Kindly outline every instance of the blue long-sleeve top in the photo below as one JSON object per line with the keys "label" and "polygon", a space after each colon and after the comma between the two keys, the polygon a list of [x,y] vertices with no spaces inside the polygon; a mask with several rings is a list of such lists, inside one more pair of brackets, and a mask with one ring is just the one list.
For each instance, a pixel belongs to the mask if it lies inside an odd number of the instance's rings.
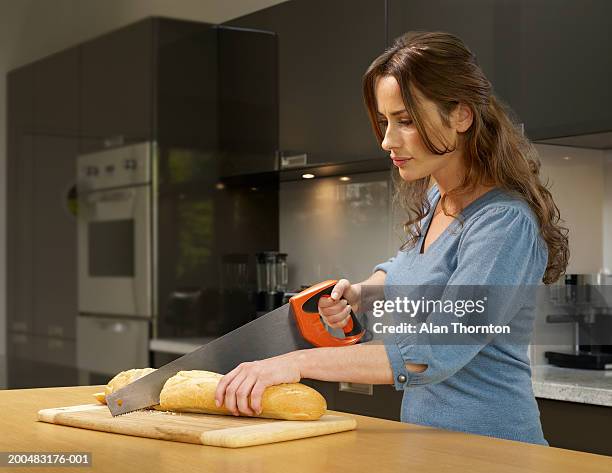
{"label": "blue long-sleeve top", "polygon": [[[395,380],[395,389],[404,391],[401,413],[401,421],[543,445],[548,445],[542,433],[538,407],[532,389],[530,364],[527,353],[535,315],[535,297],[522,297],[515,293],[496,308],[498,320],[507,324],[513,332],[513,343],[504,343],[494,336],[486,342],[455,345],[414,343],[414,337],[397,334],[386,335],[384,342]],[[463,225],[455,219],[424,253],[420,252],[424,237],[420,237],[414,247],[397,255],[373,269],[386,271],[385,298],[390,300],[401,286],[470,286],[479,285],[513,287],[540,284],[547,264],[548,250],[539,230],[536,216],[525,201],[498,188],[494,188],[474,201],[461,212]],[[435,184],[428,192],[431,209],[435,209],[441,194]],[[426,364],[426,370],[420,373],[408,371],[404,363]],[[426,235],[433,211],[422,219],[422,235]]]}

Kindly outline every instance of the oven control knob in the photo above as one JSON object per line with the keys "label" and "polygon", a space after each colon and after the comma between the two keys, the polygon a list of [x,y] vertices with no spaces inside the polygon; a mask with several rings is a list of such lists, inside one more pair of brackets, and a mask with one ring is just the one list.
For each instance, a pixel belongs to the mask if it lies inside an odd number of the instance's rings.
{"label": "oven control knob", "polygon": [[124,163],[124,168],[127,170],[135,170],[137,167],[137,161],[133,159],[126,159]]}

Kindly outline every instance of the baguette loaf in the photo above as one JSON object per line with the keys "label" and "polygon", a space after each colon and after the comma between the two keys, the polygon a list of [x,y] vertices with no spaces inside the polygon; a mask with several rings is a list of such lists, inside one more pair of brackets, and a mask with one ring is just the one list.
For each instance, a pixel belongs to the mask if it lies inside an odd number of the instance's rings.
{"label": "baguette loaf", "polygon": [[[160,394],[160,404],[152,407],[157,410],[180,412],[231,415],[231,412],[224,406],[216,407],[214,397],[216,388],[223,375],[209,371],[192,370],[180,371],[166,381]],[[253,417],[269,418],[289,420],[315,420],[320,418],[325,412],[327,408],[325,398],[317,391],[301,383],[289,383],[266,387],[262,397],[262,413]],[[107,385],[104,392],[93,394],[100,403],[106,403],[105,397],[141,377],[156,370],[152,368],[126,370],[116,375]]]}
{"label": "baguette loaf", "polygon": [[[224,406],[216,407],[214,397],[216,388],[222,375],[214,372],[195,370],[181,371],[167,380],[160,394],[160,405],[155,409],[182,412],[231,415],[231,412]],[[300,383],[289,383],[266,387],[262,397],[262,412],[257,417],[291,420],[316,420],[324,414],[327,408],[325,398],[315,390]]]}
{"label": "baguette loaf", "polygon": [[93,396],[100,402],[106,404],[106,396],[107,396],[120,389],[130,383],[156,370],[153,368],[144,368],[142,369],[131,369],[126,371],[122,371],[110,380],[105,388],[104,392],[95,393]]}

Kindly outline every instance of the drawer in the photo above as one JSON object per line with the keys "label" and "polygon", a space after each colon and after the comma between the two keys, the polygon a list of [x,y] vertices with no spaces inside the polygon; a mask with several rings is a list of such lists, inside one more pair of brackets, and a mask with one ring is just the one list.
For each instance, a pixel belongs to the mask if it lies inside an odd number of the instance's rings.
{"label": "drawer", "polygon": [[102,374],[114,375],[121,371],[134,368],[141,368],[149,366],[149,321],[115,317],[77,316],[77,334],[76,349],[77,367],[81,370],[90,371]]}

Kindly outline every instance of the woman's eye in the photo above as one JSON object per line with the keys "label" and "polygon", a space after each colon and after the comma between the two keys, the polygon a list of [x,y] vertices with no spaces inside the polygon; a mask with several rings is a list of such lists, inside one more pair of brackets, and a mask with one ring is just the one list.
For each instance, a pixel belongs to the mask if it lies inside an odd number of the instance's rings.
{"label": "woman's eye", "polygon": [[378,121],[378,125],[381,127],[385,127],[387,126],[387,122],[385,121]]}
{"label": "woman's eye", "polygon": [[400,123],[405,126],[408,126],[412,124],[412,121],[410,120],[401,120]]}

